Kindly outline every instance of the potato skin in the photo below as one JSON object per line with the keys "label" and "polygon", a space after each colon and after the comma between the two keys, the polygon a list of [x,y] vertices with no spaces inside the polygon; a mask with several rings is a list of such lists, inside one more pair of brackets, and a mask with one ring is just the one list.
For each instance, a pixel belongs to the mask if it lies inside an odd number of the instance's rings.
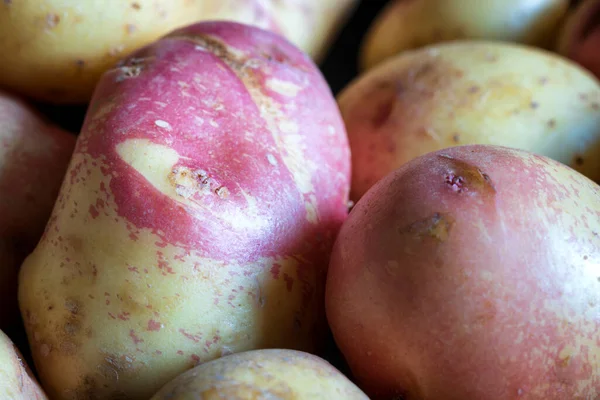
{"label": "potato skin", "polygon": [[0,329],[4,329],[15,321],[18,315],[17,298],[17,283],[18,269],[26,256],[34,249],[43,232],[55,202],[75,144],[75,136],[50,124],[22,100],[0,91],[0,305]]}
{"label": "potato skin", "polygon": [[105,73],[97,88],[64,183],[44,237],[21,269],[20,305],[40,378],[50,395],[57,399],[86,399],[120,397],[145,400],[165,383],[193,365],[227,354],[258,348],[279,347],[318,352],[325,327],[323,300],[326,269],[334,237],[347,215],[350,166],[349,149],[343,123],[331,91],[311,59],[277,35],[248,26],[225,22],[198,24],[179,30],[132,55],[122,66]]}
{"label": "potato skin", "polygon": [[402,166],[375,185],[353,208],[336,241],[329,268],[326,295],[327,316],[336,340],[362,389],[374,399],[402,394],[408,400],[505,400],[519,398],[541,400],[594,399],[600,397],[600,269],[600,187],[575,171],[548,158],[514,149],[487,145],[459,146],[424,155]]}
{"label": "potato skin", "polygon": [[21,0],[1,2],[0,7],[0,52],[4,56],[0,67],[0,85],[43,101],[55,103],[87,103],[101,74],[131,52],[150,43],[174,29],[202,20],[229,20],[246,23],[283,34],[318,60],[324,53],[344,19],[353,8],[357,0],[286,0],[282,1],[240,0],[85,0]]}
{"label": "potato skin", "polygon": [[572,12],[568,17],[561,30],[556,50],[560,54],[571,59],[591,71],[600,80],[600,1],[596,0],[587,0],[580,3]]}
{"label": "potato skin", "polygon": [[150,400],[222,399],[237,400],[250,400],[260,398],[307,400],[368,400],[367,396],[346,377],[325,360],[305,352],[283,349],[265,349],[245,352],[226,356],[197,366],[179,376],[164,386]]}
{"label": "potato skin", "polygon": [[594,180],[600,180],[600,83],[587,71],[570,61],[549,52],[518,44],[478,41],[461,41],[436,45],[405,53],[360,76],[339,94],[338,101],[347,128],[352,151],[353,176],[351,198],[356,201],[377,181],[406,162],[425,153],[459,145],[486,144],[514,147],[550,157],[568,165]]}
{"label": "potato skin", "polygon": [[22,359],[20,352],[8,337],[0,330],[0,398],[3,400],[49,400],[33,376],[31,371]]}
{"label": "potato skin", "polygon": [[553,46],[557,31],[569,7],[569,0],[543,0],[539,1],[507,0],[392,0],[382,11],[372,24],[365,37],[360,54],[360,65],[363,70],[370,69],[388,58],[405,51],[443,42],[460,39],[497,40],[522,43],[539,47],[549,48]]}

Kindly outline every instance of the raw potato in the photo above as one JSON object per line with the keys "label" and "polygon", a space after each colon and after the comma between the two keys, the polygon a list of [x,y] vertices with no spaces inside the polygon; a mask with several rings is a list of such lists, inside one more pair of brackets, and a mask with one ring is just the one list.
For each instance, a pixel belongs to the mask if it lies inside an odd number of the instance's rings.
{"label": "raw potato", "polygon": [[586,0],[578,5],[578,6],[569,16],[561,31],[557,45],[557,52],[572,59],[583,66],[588,69],[600,79],[600,0]]}
{"label": "raw potato", "polygon": [[352,150],[353,168],[351,199],[357,200],[377,181],[409,160],[431,151],[463,144],[491,144],[519,148],[550,157],[570,166],[594,180],[600,180],[600,84],[591,74],[572,62],[545,51],[518,44],[479,41],[462,41],[434,45],[398,56],[359,77],[337,97],[346,125]]}
{"label": "raw potato", "polygon": [[75,136],[47,123],[27,105],[13,96],[0,92],[0,325],[0,329],[4,329],[15,321],[18,315],[17,298],[17,283],[18,269],[26,256],[33,250],[42,234],[55,202],[75,144]]}
{"label": "raw potato", "polygon": [[39,385],[28,367],[24,362],[19,351],[9,338],[0,330],[0,399],[5,400],[48,400],[48,399]]}
{"label": "raw potato", "polygon": [[360,385],[374,400],[402,394],[406,400],[559,400],[600,399],[600,187],[574,170],[545,157],[504,147],[475,145],[457,147],[428,154],[402,166],[375,185],[355,206],[336,240],[328,274],[326,300],[328,319],[336,340]]}
{"label": "raw potato", "polygon": [[200,399],[207,400],[214,399],[243,400],[266,399],[321,400],[369,400],[367,396],[346,377],[326,361],[316,356],[303,352],[279,349],[249,351],[227,356],[200,365],[184,373],[163,387],[151,400],[185,400]]}
{"label": "raw potato", "polygon": [[404,51],[442,42],[458,39],[498,40],[516,42],[549,48],[554,44],[555,33],[558,29],[569,7],[569,0],[392,0],[375,20],[367,33],[360,53],[360,63],[363,70],[371,68],[388,58]]}
{"label": "raw potato", "polygon": [[330,89],[311,59],[277,35],[235,23],[202,23],[182,29],[136,53],[121,66],[106,73],[97,87],[63,187],[45,235],[21,271],[20,304],[40,378],[53,400],[109,398],[147,399],[165,383],[196,364],[230,353],[260,348],[288,348],[317,353],[326,329],[323,302],[326,268],[335,235],[347,215],[350,166],[349,148],[343,123]]}
{"label": "raw potato", "polygon": [[319,61],[323,56],[340,27],[358,0],[107,0],[19,0],[0,2],[0,53],[3,57],[0,67],[0,85],[41,100],[56,103],[84,103],[88,101],[101,74],[132,51],[153,41],[172,30],[197,21],[225,19],[251,24],[283,34]]}

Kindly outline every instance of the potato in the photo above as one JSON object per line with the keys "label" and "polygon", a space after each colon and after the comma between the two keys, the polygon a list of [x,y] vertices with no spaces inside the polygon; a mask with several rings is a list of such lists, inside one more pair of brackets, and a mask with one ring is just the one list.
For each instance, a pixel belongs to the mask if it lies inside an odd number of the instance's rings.
{"label": "potato", "polygon": [[469,145],[432,152],[409,162],[382,179],[356,204],[343,226],[334,247],[327,280],[326,303],[328,317],[335,339],[363,390],[375,400],[399,394],[408,400],[504,400],[521,398],[531,400],[595,399],[600,397],[600,218],[600,187],[582,175],[554,160],[520,150],[490,145]]}
{"label": "potato", "polygon": [[45,236],[23,265],[20,280],[20,305],[41,381],[53,399],[123,398],[147,399],[168,381],[192,366],[229,353],[272,347],[318,352],[326,326],[323,304],[326,269],[334,237],[347,215],[350,167],[349,148],[343,123],[330,89],[311,59],[276,34],[226,21],[188,26],[133,54],[122,66],[105,73],[97,88]]}
{"label": "potato", "polygon": [[491,144],[518,148],[553,158],[572,167],[594,180],[600,180],[600,83],[589,73],[572,62],[545,51],[518,44],[468,40],[435,45],[405,53],[360,76],[339,94],[338,101],[347,128],[352,151],[352,199],[357,200],[377,181],[406,162],[425,153],[457,145],[476,144]]}
{"label": "potato", "polygon": [[13,323],[18,316],[17,297],[17,279],[18,269],[26,256],[32,251],[40,238],[50,215],[75,144],[75,136],[51,125],[21,100],[9,94],[0,92],[0,305],[0,329],[4,329]]}
{"label": "potato", "polygon": [[550,48],[554,43],[555,34],[569,7],[569,0],[539,0],[533,1],[509,0],[392,0],[374,21],[368,31],[363,42],[360,55],[360,66],[364,71],[399,53],[432,44],[459,39],[473,39],[517,42],[541,47]]}
{"label": "potato", "polygon": [[244,0],[85,0],[20,0],[3,2],[0,6],[0,53],[4,55],[0,68],[0,85],[41,100],[56,103],[84,103],[88,101],[101,74],[132,51],[153,41],[172,30],[200,20],[226,19],[251,24],[282,33],[319,61],[357,0],[286,0],[280,1]]}
{"label": "potato", "polygon": [[46,396],[28,367],[24,362],[19,351],[9,338],[0,330],[0,398],[3,400],[49,400]]}
{"label": "potato", "polygon": [[600,79],[600,0],[588,0],[579,4],[577,8],[571,13],[562,28],[557,45],[557,52],[572,59],[592,72]]}
{"label": "potato", "polygon": [[182,374],[163,387],[150,400],[223,399],[236,400],[269,399],[283,399],[306,400],[320,399],[327,400],[350,400],[355,399],[368,400],[367,396],[346,377],[326,361],[316,356],[304,352],[282,349],[267,349],[250,351],[226,356],[200,365]]}

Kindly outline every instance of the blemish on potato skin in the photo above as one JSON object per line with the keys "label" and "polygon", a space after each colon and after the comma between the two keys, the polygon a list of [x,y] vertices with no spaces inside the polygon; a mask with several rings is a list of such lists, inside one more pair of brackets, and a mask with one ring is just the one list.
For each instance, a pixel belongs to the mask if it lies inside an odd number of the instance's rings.
{"label": "blemish on potato skin", "polygon": [[61,19],[59,15],[52,13],[48,13],[46,16],[45,22],[46,24],[46,28],[51,29],[55,27],[59,24]]}
{"label": "blemish on potato skin", "polygon": [[453,191],[457,193],[470,192],[474,192],[483,195],[495,195],[496,191],[491,178],[477,167],[468,163],[453,158],[442,154],[436,157],[444,159],[449,161],[447,172],[444,176],[444,183]]}
{"label": "blemish on potato skin", "polygon": [[412,235],[418,238],[430,237],[439,242],[444,242],[448,240],[451,231],[455,222],[453,217],[448,214],[437,212],[428,217],[417,221],[411,224],[407,227],[398,228],[398,233]]}

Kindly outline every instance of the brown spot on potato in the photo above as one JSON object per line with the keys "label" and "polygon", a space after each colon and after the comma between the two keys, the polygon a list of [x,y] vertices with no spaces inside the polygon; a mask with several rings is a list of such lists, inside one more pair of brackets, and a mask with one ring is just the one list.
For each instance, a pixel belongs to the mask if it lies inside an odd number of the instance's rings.
{"label": "brown spot on potato", "polygon": [[85,65],[85,61],[81,59],[79,59],[75,61],[75,63],[78,69],[83,69]]}
{"label": "brown spot on potato", "polygon": [[533,100],[530,104],[530,108],[533,109],[537,109],[539,107],[539,103],[534,101]]}
{"label": "brown spot on potato", "polygon": [[452,137],[453,142],[455,143],[459,143],[460,141],[460,135],[458,134],[454,134]]}
{"label": "brown spot on potato", "polygon": [[48,13],[46,16],[45,23],[46,21],[46,26],[48,29],[52,29],[57,26],[60,22],[60,16],[56,14],[52,13]]}
{"label": "brown spot on potato", "polygon": [[127,24],[125,27],[126,32],[129,34],[131,34],[137,30],[136,26],[133,24]]}
{"label": "brown spot on potato", "polygon": [[548,120],[547,124],[548,128],[551,128],[552,129],[556,127],[556,121],[555,119],[551,119],[549,120]]}
{"label": "brown spot on potato", "polygon": [[437,212],[426,218],[417,221],[404,228],[399,229],[399,233],[412,235],[419,238],[428,237],[432,238],[440,242],[444,242],[449,239],[450,232],[454,224],[454,219],[451,215]]}
{"label": "brown spot on potato", "polygon": [[476,193],[482,195],[495,195],[496,191],[491,178],[477,167],[473,165],[446,155],[439,155],[436,157],[449,161],[444,176],[444,183],[453,191],[457,193],[470,192]]}
{"label": "brown spot on potato", "polygon": [[140,10],[141,9],[141,5],[139,3],[135,2],[134,1],[131,5],[132,8],[136,10]]}
{"label": "brown spot on potato", "polygon": [[577,166],[582,166],[584,163],[584,158],[580,155],[576,155],[574,159],[574,164]]}

